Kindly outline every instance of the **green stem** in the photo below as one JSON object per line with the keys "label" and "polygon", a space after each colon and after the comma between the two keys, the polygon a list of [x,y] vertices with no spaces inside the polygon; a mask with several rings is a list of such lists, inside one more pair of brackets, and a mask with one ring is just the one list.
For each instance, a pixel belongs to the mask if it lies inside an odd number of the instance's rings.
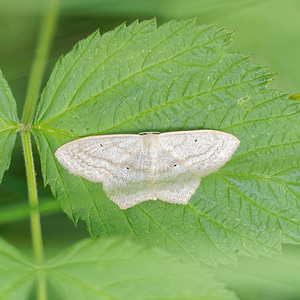
{"label": "green stem", "polygon": [[38,208],[38,201],[36,181],[35,173],[34,164],[31,145],[31,134],[29,130],[24,130],[21,132],[23,149],[25,161],[27,179],[29,198],[29,202],[32,210],[30,215],[31,223],[31,230],[33,247],[35,259],[38,268],[40,268],[40,272],[38,274],[37,295],[37,299],[42,300],[47,300],[47,292],[45,275],[43,269],[44,259],[42,237],[41,229],[40,216]]}
{"label": "green stem", "polygon": [[25,161],[27,179],[29,198],[29,202],[31,209],[30,215],[31,225],[32,242],[36,265],[38,270],[37,275],[37,299],[42,300],[47,300],[47,290],[46,275],[44,269],[44,256],[40,218],[40,214],[38,208],[38,199],[35,172],[31,143],[31,126],[38,100],[43,77],[51,43],[55,28],[58,10],[57,0],[48,0],[48,4],[45,8],[45,15],[42,23],[37,47],[30,75],[27,93],[24,106],[21,124],[22,130],[21,132],[23,149]]}
{"label": "green stem", "polygon": [[43,76],[45,69],[46,63],[48,56],[51,42],[54,34],[57,16],[58,11],[58,7],[57,0],[49,0],[48,7],[45,8],[45,16],[41,27],[38,44],[35,55],[30,75],[26,98],[23,110],[22,123],[26,125],[31,124],[33,119],[36,106],[38,101],[40,89],[42,82]]}

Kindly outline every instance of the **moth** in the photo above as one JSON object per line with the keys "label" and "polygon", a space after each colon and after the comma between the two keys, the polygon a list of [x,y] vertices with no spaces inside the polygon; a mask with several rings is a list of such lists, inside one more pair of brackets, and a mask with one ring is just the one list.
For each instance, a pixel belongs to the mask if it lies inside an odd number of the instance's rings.
{"label": "moth", "polygon": [[213,130],[193,130],[191,131],[179,131],[163,133],[148,132],[139,134],[122,134],[91,136],[78,139],[65,144],[58,148],[55,155],[60,164],[71,173],[82,177],[92,182],[101,182],[104,190],[108,197],[122,209],[126,209],[144,201],[158,199],[162,201],[179,204],[186,204],[199,186],[202,177],[216,171],[226,163],[233,155],[240,143],[239,139],[232,135],[224,132]]}

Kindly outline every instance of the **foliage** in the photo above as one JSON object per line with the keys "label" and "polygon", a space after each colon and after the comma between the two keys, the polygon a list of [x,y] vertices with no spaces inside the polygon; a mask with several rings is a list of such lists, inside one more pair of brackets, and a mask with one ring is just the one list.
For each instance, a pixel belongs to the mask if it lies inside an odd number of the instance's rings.
{"label": "foliage", "polygon": [[16,104],[10,89],[6,81],[3,76],[0,70],[0,154],[1,152],[0,159],[0,182],[1,182],[4,171],[8,169],[10,162],[12,150],[15,142],[18,119],[17,115]]}
{"label": "foliage", "polygon": [[58,295],[56,299],[136,299],[140,300],[145,299],[208,299],[231,300],[236,299],[235,295],[223,289],[222,285],[211,279],[211,275],[197,266],[193,265],[180,264],[169,256],[160,251],[139,246],[130,241],[125,241],[119,238],[107,240],[88,240],[77,243],[63,253],[49,260],[42,269],[34,264],[30,258],[26,257],[13,247],[1,239],[0,244],[0,279],[0,299],[27,299],[37,276],[42,272],[46,273],[51,288]]}
{"label": "foliage", "polygon": [[[232,32],[213,26],[197,26],[195,20],[170,22],[158,28],[155,19],[121,26],[101,36],[98,31],[76,44],[73,50],[59,59],[44,89],[32,123],[30,119],[35,107],[26,106],[29,123],[19,124],[15,101],[1,72],[0,80],[0,179],[9,166],[17,131],[21,132],[26,164],[31,207],[18,206],[18,219],[29,213],[32,219],[35,259],[28,258],[4,240],[0,240],[0,299],[28,299],[34,283],[38,282],[39,289],[43,289],[43,278],[47,279],[51,290],[62,299],[73,299],[77,297],[92,299],[185,299],[236,299],[234,295],[227,291],[199,264],[178,263],[174,256],[147,246],[154,245],[180,256],[182,260],[204,261],[209,264],[236,262],[237,255],[256,257],[280,252],[282,242],[300,243],[299,188],[298,163],[300,158],[299,127],[299,103],[283,93],[265,88],[274,76],[264,68],[251,62],[249,57],[226,52],[232,40]],[[218,129],[233,134],[240,139],[241,145],[231,161],[217,172],[204,178],[198,190],[186,206],[168,204],[160,201],[148,201],[123,212],[107,198],[99,184],[95,184],[70,174],[59,165],[54,156],[55,150],[63,143],[82,136],[111,133],[136,133],[144,131],[166,131],[196,129]],[[49,184],[53,193],[69,217],[76,223],[81,219],[92,236],[111,236],[94,241],[89,240],[78,243],[64,253],[49,260],[43,260],[41,242],[38,250],[38,225],[39,220],[30,133],[34,136],[39,152],[44,183]],[[10,209],[0,214],[1,222],[11,219]],[[57,206],[45,204],[40,211],[50,211]],[[38,88],[33,89],[32,95],[37,94]],[[136,240],[143,242],[145,246],[139,245]],[[37,67],[36,79],[40,74]]]}
{"label": "foliage", "polygon": [[[72,51],[58,61],[42,94],[33,125],[33,132],[39,148],[44,178],[61,203],[64,210],[76,223],[81,217],[92,235],[135,234],[138,238],[157,243],[173,251],[212,263],[234,261],[236,253],[253,256],[278,252],[282,241],[300,241],[299,220],[299,188],[296,184],[300,149],[298,133],[299,105],[277,91],[264,88],[273,76],[266,69],[250,62],[248,57],[227,53],[226,49],[232,37],[232,33],[212,26],[196,26],[194,20],[168,23],[157,29],[155,20],[140,23],[136,22],[127,27],[123,25],[101,36],[97,32],[77,44]],[[101,186],[70,174],[59,165],[54,156],[55,150],[62,144],[72,139],[88,135],[110,133],[136,133],[146,131],[167,131],[202,128],[223,130],[240,138],[241,144],[233,159],[218,172],[204,178],[197,192],[186,206],[182,206],[150,201],[139,205],[124,212],[111,202],[101,190]]]}

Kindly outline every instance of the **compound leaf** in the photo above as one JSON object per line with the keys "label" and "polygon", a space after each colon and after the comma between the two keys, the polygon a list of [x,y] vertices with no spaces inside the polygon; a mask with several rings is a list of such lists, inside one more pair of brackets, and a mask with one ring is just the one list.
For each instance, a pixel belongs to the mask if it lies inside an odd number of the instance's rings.
{"label": "compound leaf", "polygon": [[87,240],[78,242],[69,249],[40,266],[36,266],[30,259],[25,257],[17,249],[0,238],[0,299],[7,300],[13,300],[17,299],[24,300],[28,299],[33,292],[34,286],[41,271],[46,275],[49,293],[53,295],[53,289],[56,295],[55,299],[86,299],[95,300],[118,299],[136,299],[141,300],[146,299],[159,300],[166,299],[183,300],[200,299],[233,300],[237,299],[233,293],[225,289],[223,285],[212,279],[210,272],[194,264],[184,264],[176,262],[170,255],[147,246],[141,246],[127,239],[115,239]]}
{"label": "compound leaf", "polygon": [[25,257],[17,250],[7,242],[0,238],[0,299],[7,300],[13,300],[18,299],[22,300],[28,299],[30,293],[32,289],[35,278],[35,273],[34,266],[30,259]]}
{"label": "compound leaf", "polygon": [[48,265],[48,278],[53,288],[61,295],[61,299],[88,299],[92,300],[101,299],[138,300],[149,299],[154,300],[171,299],[175,300],[208,299],[225,300],[238,299],[230,292],[225,290],[223,286],[212,279],[208,272],[193,264],[180,264],[162,252],[137,245],[128,240],[124,240],[116,239],[87,240],[76,244],[71,248],[52,260]]}

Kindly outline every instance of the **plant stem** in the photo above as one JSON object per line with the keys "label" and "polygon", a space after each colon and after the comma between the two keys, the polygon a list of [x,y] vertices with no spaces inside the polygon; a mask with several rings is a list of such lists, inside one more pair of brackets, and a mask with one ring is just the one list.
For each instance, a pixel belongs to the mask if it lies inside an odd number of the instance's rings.
{"label": "plant stem", "polygon": [[30,75],[27,93],[25,101],[21,123],[21,129],[22,143],[25,161],[29,198],[29,202],[31,209],[30,216],[32,241],[35,260],[38,269],[37,276],[37,299],[42,300],[47,300],[47,289],[46,276],[44,268],[44,256],[40,218],[40,214],[38,208],[38,199],[34,164],[31,143],[31,126],[38,100],[47,58],[48,58],[49,51],[55,28],[58,10],[57,0],[48,0],[48,4],[45,8],[45,15],[42,22],[38,43]]}
{"label": "plant stem", "polygon": [[29,130],[24,130],[21,132],[23,149],[25,161],[27,180],[28,187],[29,201],[31,208],[32,208],[30,216],[31,222],[31,230],[33,247],[35,259],[37,266],[41,269],[38,275],[37,295],[37,299],[42,300],[46,300],[47,298],[46,280],[45,275],[42,269],[43,267],[44,259],[42,237],[40,220],[40,216],[38,208],[38,201],[36,181],[35,173],[34,164],[31,145],[31,134]]}
{"label": "plant stem", "polygon": [[45,16],[41,26],[41,29],[39,35],[39,39],[37,47],[30,74],[29,82],[24,106],[23,110],[22,121],[23,124],[27,125],[31,124],[33,119],[35,110],[39,96],[40,89],[42,82],[43,77],[51,43],[53,36],[55,28],[58,10],[57,0],[48,0],[48,6],[45,7]]}

